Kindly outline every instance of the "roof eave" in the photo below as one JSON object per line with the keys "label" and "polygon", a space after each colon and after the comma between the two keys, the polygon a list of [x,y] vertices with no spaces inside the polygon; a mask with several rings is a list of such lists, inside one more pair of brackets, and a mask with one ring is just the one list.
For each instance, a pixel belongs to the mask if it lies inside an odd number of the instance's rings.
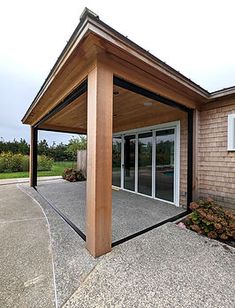
{"label": "roof eave", "polygon": [[[158,70],[162,72],[201,96],[206,102],[217,98],[227,94],[228,90],[223,90],[210,93],[159,59],[112,28],[100,20],[98,15],[86,8],[85,9],[80,18],[80,22],[74,31],[65,47],[58,58],[36,96],[22,119],[23,124],[27,124],[27,118],[31,112],[51,83],[53,79],[74,49],[75,49],[84,37],[90,33],[93,33],[114,44],[128,47],[128,50],[135,56],[156,68]],[[228,91],[235,91],[235,87]]]}
{"label": "roof eave", "polygon": [[30,113],[50,84],[52,80],[52,79],[56,74],[61,66],[62,63],[65,62],[68,57],[77,45],[89,32],[89,27],[88,25],[90,16],[94,16],[92,14],[98,18],[98,16],[86,8],[85,9],[80,18],[80,21],[63,50],[53,66],[44,82],[38,92],[28,109],[25,114],[21,120],[23,124],[26,124],[27,118]]}

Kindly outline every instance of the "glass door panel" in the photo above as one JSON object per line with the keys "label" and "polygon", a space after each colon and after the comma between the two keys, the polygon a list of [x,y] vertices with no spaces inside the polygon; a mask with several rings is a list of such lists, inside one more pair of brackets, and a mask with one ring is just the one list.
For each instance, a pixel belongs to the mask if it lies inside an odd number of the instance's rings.
{"label": "glass door panel", "polygon": [[174,203],[174,140],[175,138],[174,129],[166,129],[168,130],[157,131],[156,134],[156,174],[155,185],[156,197],[161,199],[170,201]]}
{"label": "glass door panel", "polygon": [[112,154],[112,185],[120,187],[121,185],[121,154],[122,138],[118,136],[119,137],[113,137]]}
{"label": "glass door panel", "polygon": [[152,195],[152,132],[147,132],[149,133],[143,133],[138,135],[138,192],[141,193],[148,195]]}
{"label": "glass door panel", "polygon": [[131,135],[127,136],[124,136],[124,188],[130,190],[134,191],[135,189],[135,144],[136,140],[135,139],[135,135]]}

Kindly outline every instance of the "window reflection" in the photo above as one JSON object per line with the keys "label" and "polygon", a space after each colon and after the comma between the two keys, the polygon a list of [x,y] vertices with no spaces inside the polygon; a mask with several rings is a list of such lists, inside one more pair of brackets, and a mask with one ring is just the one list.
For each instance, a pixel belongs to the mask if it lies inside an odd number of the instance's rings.
{"label": "window reflection", "polygon": [[138,135],[138,192],[148,195],[152,195],[152,134],[150,131],[149,133],[145,133],[141,134]]}
{"label": "window reflection", "polygon": [[121,149],[122,141],[121,137],[113,137],[112,156],[112,184],[119,187],[121,186]]}
{"label": "window reflection", "polygon": [[157,131],[156,134],[156,180],[155,184],[156,188],[156,197],[162,199],[174,202],[174,129],[167,129],[169,130]]}
{"label": "window reflection", "polygon": [[127,189],[134,191],[135,189],[135,135],[124,136],[124,187]]}

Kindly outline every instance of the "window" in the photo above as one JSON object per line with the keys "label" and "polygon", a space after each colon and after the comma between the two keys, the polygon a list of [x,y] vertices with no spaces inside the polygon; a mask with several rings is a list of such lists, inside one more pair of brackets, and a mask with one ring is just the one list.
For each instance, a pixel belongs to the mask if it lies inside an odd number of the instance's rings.
{"label": "window", "polygon": [[235,114],[229,114],[228,117],[228,151],[235,151]]}

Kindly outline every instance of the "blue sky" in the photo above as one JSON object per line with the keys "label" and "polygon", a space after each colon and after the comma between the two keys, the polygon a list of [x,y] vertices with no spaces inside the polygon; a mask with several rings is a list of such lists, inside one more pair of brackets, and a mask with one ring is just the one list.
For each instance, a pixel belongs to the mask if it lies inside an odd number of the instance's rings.
{"label": "blue sky", "polygon": [[[199,0],[193,1],[178,0],[152,1],[114,1],[52,0],[31,1],[23,0],[9,0],[1,3],[0,18],[0,35],[1,39],[0,58],[0,136],[6,140],[23,137],[29,140],[29,127],[21,124],[21,118],[37,93],[40,87],[79,21],[79,17],[85,6],[97,13],[102,20],[146,49],[206,89],[211,91],[235,85],[235,42],[234,38],[235,22],[234,14],[235,10],[235,1]],[[66,134],[40,133],[41,138],[47,137],[48,141],[65,142],[72,136]]]}

